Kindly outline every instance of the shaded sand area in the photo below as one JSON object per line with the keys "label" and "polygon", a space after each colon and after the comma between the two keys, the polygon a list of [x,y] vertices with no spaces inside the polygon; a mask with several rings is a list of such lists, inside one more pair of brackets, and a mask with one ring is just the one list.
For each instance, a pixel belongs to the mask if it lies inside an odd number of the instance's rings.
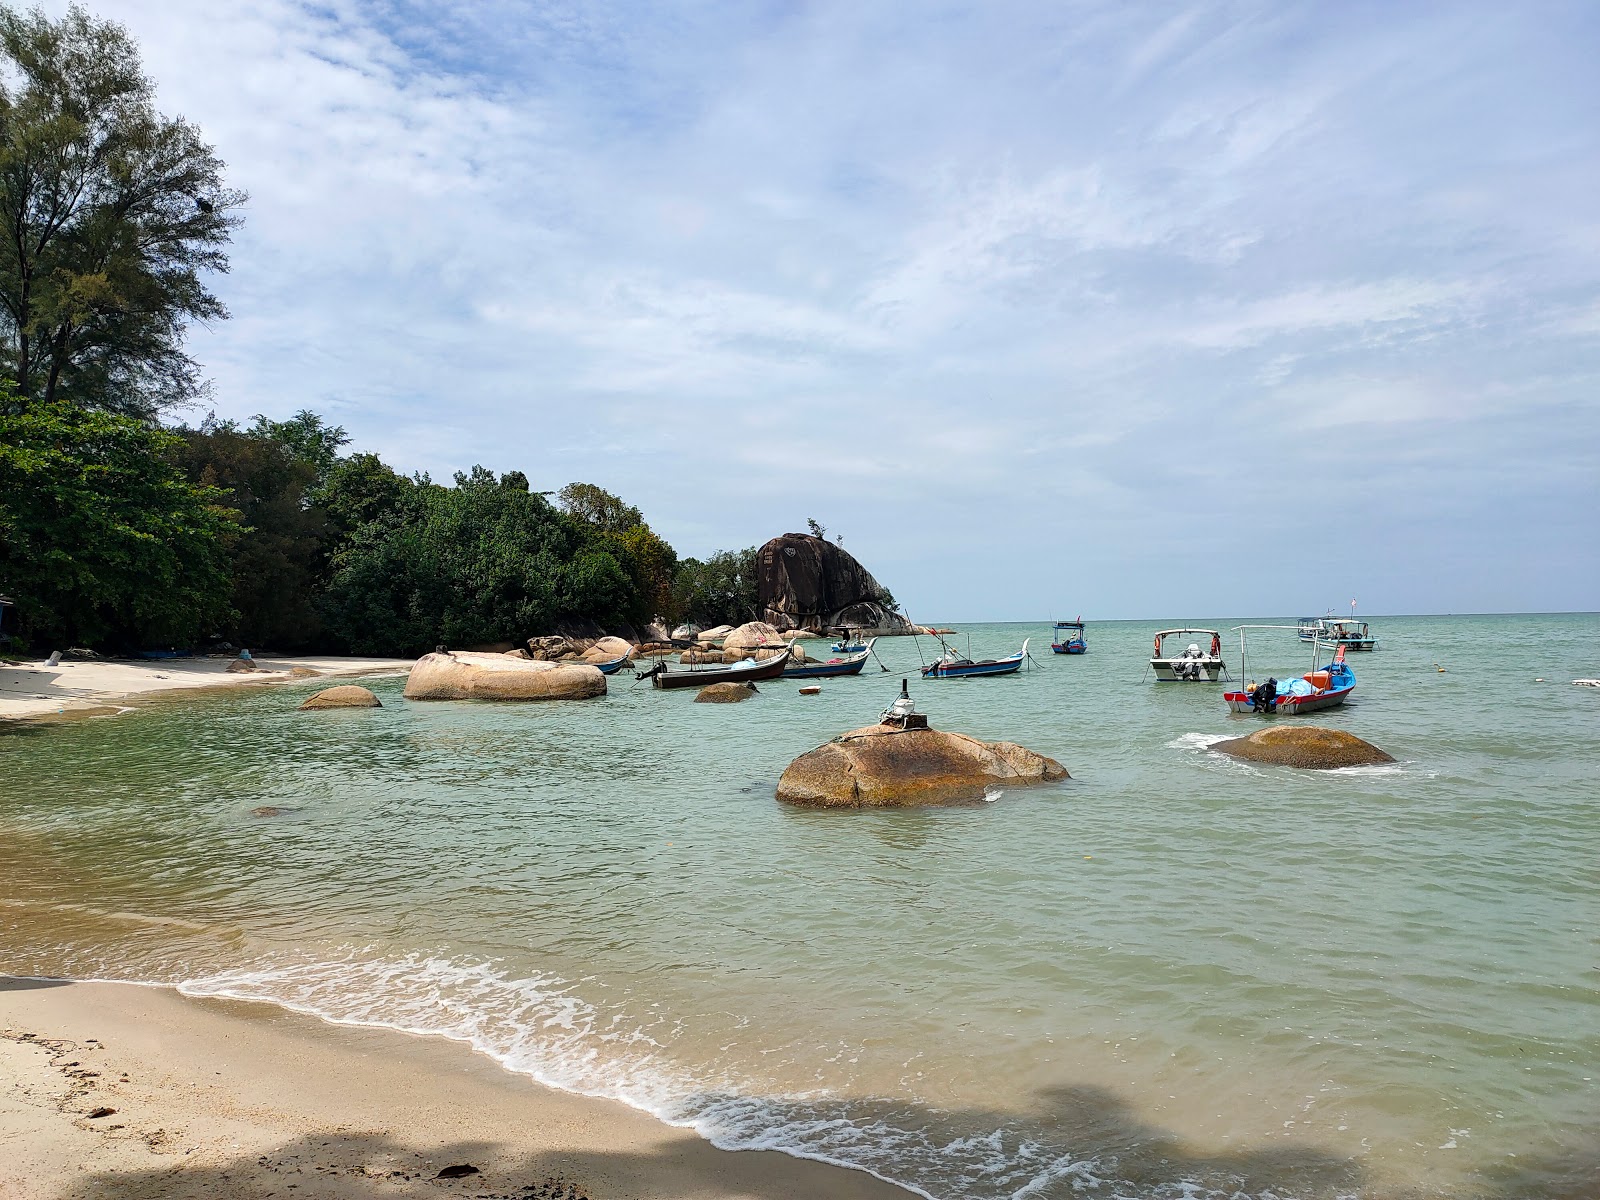
{"label": "shaded sand area", "polygon": [[237,1197],[251,1198],[486,1197],[525,1200],[836,1197],[846,1200],[904,1200],[908,1193],[864,1174],[768,1151],[725,1152],[620,1104],[554,1091],[508,1073],[460,1044],[379,1030],[334,1026],[264,1005],[188,999],[170,990],[112,983],[62,983],[0,977],[0,1194],[11,1200],[86,1200]]}
{"label": "shaded sand area", "polygon": [[257,658],[258,672],[239,674],[227,672],[232,659],[217,658],[123,661],[66,661],[48,667],[44,660],[0,665],[0,719],[112,715],[132,699],[154,693],[201,687],[256,685],[288,681],[297,667],[331,678],[410,670],[410,659],[331,657]]}

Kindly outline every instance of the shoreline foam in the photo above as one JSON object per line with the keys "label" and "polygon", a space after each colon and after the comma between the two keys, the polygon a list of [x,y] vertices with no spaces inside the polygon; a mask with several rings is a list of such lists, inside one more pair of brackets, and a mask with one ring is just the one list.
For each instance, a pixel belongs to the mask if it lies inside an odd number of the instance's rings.
{"label": "shoreline foam", "polygon": [[[625,1105],[539,1085],[450,1040],[327,1022],[262,1003],[186,997],[168,987],[0,978],[0,1058],[10,1085],[0,1104],[0,1140],[18,1151],[0,1170],[0,1192],[26,1200],[78,1197],[261,1196],[293,1186],[298,1197],[357,1198],[440,1194],[599,1197],[618,1196],[769,1200],[804,1194],[883,1200],[908,1193],[867,1174],[768,1150],[729,1152]],[[455,1185],[436,1178],[439,1169],[464,1162],[479,1170]]]}

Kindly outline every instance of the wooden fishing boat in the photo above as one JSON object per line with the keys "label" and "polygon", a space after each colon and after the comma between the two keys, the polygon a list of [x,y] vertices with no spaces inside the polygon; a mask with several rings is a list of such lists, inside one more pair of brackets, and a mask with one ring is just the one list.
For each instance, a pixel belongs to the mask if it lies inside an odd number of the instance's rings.
{"label": "wooden fishing boat", "polygon": [[1027,654],[1028,640],[1025,639],[1020,650],[1014,654],[1000,659],[974,661],[940,640],[945,649],[943,654],[931,664],[922,668],[922,678],[955,678],[1004,675],[1019,671]]}
{"label": "wooden fishing boat", "polygon": [[780,678],[790,657],[789,647],[785,647],[782,653],[762,661],[746,659],[733,664],[694,666],[673,670],[663,662],[635,676],[639,679],[650,678],[654,687],[660,689],[696,688],[720,682],[755,682]]}
{"label": "wooden fishing boat", "polygon": [[[1194,628],[1179,628],[1160,631],[1154,636],[1153,653],[1150,663],[1157,682],[1216,682],[1226,669],[1221,653],[1221,639],[1219,631]],[[1164,644],[1167,639],[1198,635],[1202,641],[1208,640],[1208,648],[1202,649],[1199,642],[1193,642],[1178,655],[1170,655],[1165,652]]]}
{"label": "wooden fishing boat", "polygon": [[[1223,693],[1230,712],[1268,715],[1296,715],[1342,706],[1355,687],[1356,677],[1345,661],[1347,645],[1336,646],[1333,660],[1323,669],[1318,666],[1323,643],[1317,640],[1314,644],[1312,669],[1299,678],[1280,681],[1272,677],[1258,685],[1251,681],[1242,690]],[[1241,675],[1245,673],[1245,654],[1244,631],[1248,629],[1290,628],[1286,626],[1241,626]]]}
{"label": "wooden fishing boat", "polygon": [[782,674],[785,679],[821,678],[859,675],[872,652],[876,639],[868,640],[856,653],[833,658],[823,662],[789,662]]}
{"label": "wooden fishing boat", "polygon": [[593,664],[604,674],[608,676],[614,674],[631,661],[631,652],[608,661]]}
{"label": "wooden fishing boat", "polygon": [[1085,624],[1080,617],[1074,621],[1059,621],[1054,623],[1051,650],[1058,654],[1080,655],[1086,653]]}

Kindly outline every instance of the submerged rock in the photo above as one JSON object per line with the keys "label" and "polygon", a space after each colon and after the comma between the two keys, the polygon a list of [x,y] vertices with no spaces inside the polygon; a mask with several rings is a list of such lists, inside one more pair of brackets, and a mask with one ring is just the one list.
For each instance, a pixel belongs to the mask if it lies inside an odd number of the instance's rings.
{"label": "submerged rock", "polygon": [[583,663],[559,663],[522,659],[508,655],[460,653],[428,653],[413,666],[404,690],[405,698],[419,700],[470,699],[512,700],[582,699],[606,694],[606,678],[595,666]]}
{"label": "submerged rock", "polygon": [[759,693],[755,684],[748,682],[725,682],[708,685],[699,689],[695,698],[695,703],[737,703]]}
{"label": "submerged rock", "polygon": [[1395,762],[1394,758],[1383,750],[1346,731],[1305,725],[1271,725],[1244,737],[1216,743],[1211,748],[1221,753],[1247,761],[1320,770]]}
{"label": "submerged rock", "polygon": [[320,691],[308,698],[299,706],[300,710],[361,707],[366,708],[383,707],[375,694],[367,688],[356,685],[340,685]]}
{"label": "submerged rock", "polygon": [[1061,763],[1011,742],[985,743],[969,736],[923,728],[902,729],[891,725],[875,725],[852,731],[793,760],[780,779],[776,794],[779,801],[821,807],[893,807],[948,803],[980,799],[987,788],[997,785],[1028,785],[1070,778]]}

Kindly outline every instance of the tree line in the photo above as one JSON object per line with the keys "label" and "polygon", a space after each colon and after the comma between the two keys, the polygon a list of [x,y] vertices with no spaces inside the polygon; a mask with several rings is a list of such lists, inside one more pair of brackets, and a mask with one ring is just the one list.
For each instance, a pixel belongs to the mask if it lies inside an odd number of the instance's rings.
{"label": "tree line", "polygon": [[570,620],[638,626],[654,619],[716,624],[755,618],[755,548],[683,561],[630,504],[590,483],[536,491],[522,472],[494,473],[476,466],[445,483],[398,472],[371,453],[347,453],[347,431],[306,410],[286,420],[170,422],[208,387],[184,343],[189,324],[229,316],[205,279],[228,268],[226,250],[248,197],[224,183],[224,164],[191,123],[156,112],[153,86],[125,29],[74,6],[61,19],[0,5],[0,591],[14,600],[24,645],[129,649],[193,646],[216,640],[283,649],[412,655],[434,646],[522,640]]}

